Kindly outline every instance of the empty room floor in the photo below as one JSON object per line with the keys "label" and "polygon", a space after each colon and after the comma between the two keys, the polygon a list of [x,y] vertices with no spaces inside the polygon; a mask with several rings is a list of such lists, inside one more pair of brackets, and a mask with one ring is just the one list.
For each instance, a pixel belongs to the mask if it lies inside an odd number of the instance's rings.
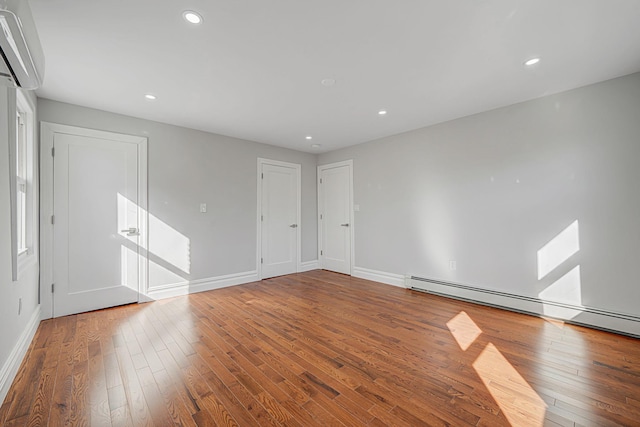
{"label": "empty room floor", "polygon": [[0,426],[50,425],[139,426],[147,425],[230,426],[392,425],[397,426],[444,425],[536,426],[545,425],[640,425],[640,340],[430,295],[319,270],[144,304],[137,304],[42,321],[0,412]]}

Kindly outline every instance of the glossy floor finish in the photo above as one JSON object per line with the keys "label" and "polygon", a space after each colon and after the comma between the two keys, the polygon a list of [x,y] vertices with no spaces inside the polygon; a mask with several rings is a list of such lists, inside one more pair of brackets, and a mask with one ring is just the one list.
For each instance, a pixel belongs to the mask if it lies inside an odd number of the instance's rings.
{"label": "glossy floor finish", "polygon": [[514,425],[640,425],[640,340],[461,302],[322,271],[315,271],[183,297],[43,321],[0,412],[0,426],[48,425],[139,426],[147,425],[224,426],[394,425],[399,426],[442,425]]}

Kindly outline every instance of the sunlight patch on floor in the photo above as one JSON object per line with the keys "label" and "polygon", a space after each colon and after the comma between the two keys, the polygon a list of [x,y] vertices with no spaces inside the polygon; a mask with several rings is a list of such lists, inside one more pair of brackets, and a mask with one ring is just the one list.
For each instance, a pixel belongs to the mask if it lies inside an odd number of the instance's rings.
{"label": "sunlight patch on floor", "polygon": [[478,337],[483,332],[472,319],[463,311],[462,311],[446,324],[451,333],[463,351],[466,351],[469,347]]}
{"label": "sunlight patch on floor", "polygon": [[473,364],[474,368],[512,426],[543,426],[546,412],[547,405],[536,392],[493,344],[489,342]]}

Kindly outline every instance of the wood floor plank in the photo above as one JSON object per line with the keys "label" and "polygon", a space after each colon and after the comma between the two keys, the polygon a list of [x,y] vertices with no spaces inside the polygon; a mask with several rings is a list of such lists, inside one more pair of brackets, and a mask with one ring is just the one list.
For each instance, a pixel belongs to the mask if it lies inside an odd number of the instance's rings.
{"label": "wood floor plank", "polygon": [[[154,302],[119,307],[42,321],[0,409],[0,426],[73,425],[152,426],[402,426],[439,425],[518,426],[640,425],[640,340],[444,298],[319,270]],[[462,347],[459,335],[481,331]]]}

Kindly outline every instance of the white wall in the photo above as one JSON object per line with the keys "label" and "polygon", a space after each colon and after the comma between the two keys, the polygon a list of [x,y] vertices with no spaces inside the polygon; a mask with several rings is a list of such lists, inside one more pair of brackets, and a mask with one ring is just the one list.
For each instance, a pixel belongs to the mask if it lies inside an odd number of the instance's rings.
{"label": "white wall", "polygon": [[[9,167],[9,148],[8,134],[9,118],[15,119],[15,104],[8,105],[9,91],[14,91],[0,84],[0,402],[4,400],[6,394],[39,321],[38,284],[38,264],[32,264],[24,269],[16,282],[12,282],[11,232]],[[35,95],[27,94],[32,100],[35,106]],[[22,311],[18,314],[20,298],[22,302]]]}
{"label": "white wall", "polygon": [[[316,195],[315,181],[316,171],[316,155],[266,145],[101,111],[44,99],[38,99],[38,118],[42,121],[149,137],[148,166],[149,171],[148,184],[150,222],[149,235],[151,253],[171,236],[188,242],[188,254],[177,254],[180,259],[188,258],[188,268],[183,261],[178,269],[171,261],[160,257],[150,257],[149,282],[151,288],[186,282],[210,281],[229,275],[242,274],[256,270],[257,157],[302,164],[302,262],[317,260]],[[208,212],[204,214],[199,212],[200,203],[207,203]]]}
{"label": "white wall", "polygon": [[[583,305],[618,312],[640,315],[638,276],[640,242],[640,73],[609,81],[320,155],[319,165],[349,159],[354,160],[354,203],[360,205],[360,211],[355,213],[355,265],[394,274],[409,274],[535,297],[563,277],[576,281],[575,268],[579,266],[578,288]],[[545,276],[538,279],[538,251],[574,221],[578,221],[580,250]],[[449,260],[456,260],[457,270],[450,270]]]}

